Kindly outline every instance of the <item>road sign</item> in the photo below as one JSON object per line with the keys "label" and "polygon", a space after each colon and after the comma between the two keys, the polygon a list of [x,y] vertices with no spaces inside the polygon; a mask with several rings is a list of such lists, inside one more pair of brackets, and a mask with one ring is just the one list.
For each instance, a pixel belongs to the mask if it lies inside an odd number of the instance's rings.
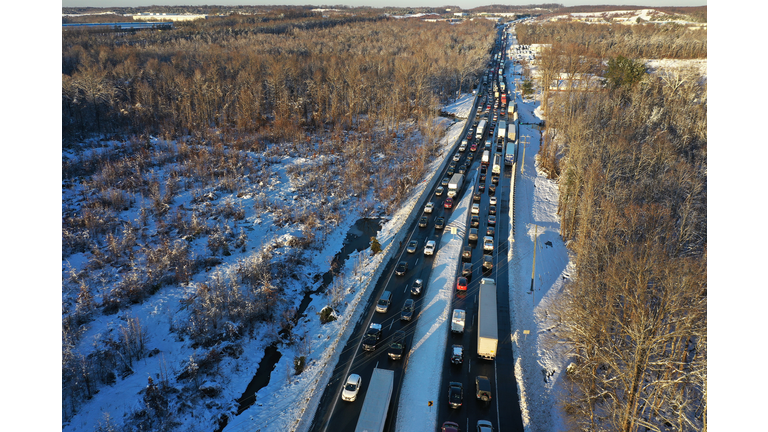
{"label": "road sign", "polygon": [[428,401],[428,405],[429,407],[433,406],[433,401]]}

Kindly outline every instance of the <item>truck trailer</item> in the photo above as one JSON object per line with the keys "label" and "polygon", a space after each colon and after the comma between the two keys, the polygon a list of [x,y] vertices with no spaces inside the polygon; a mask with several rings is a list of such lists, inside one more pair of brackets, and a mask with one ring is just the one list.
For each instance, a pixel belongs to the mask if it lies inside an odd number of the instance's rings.
{"label": "truck trailer", "polygon": [[499,176],[501,175],[501,154],[497,152],[494,156],[492,168],[492,174]]}
{"label": "truck trailer", "polygon": [[383,432],[389,409],[394,381],[394,371],[385,369],[375,368],[371,377],[360,414],[356,425],[355,432]]}
{"label": "truck trailer", "polygon": [[481,140],[483,135],[486,124],[487,123],[485,119],[482,119],[478,124],[475,136],[476,140]]}
{"label": "truck trailer", "polygon": [[478,346],[477,351],[479,357],[489,360],[494,360],[497,352],[498,338],[497,308],[496,297],[496,285],[494,279],[488,278],[483,278],[480,283],[478,307]]}
{"label": "truck trailer", "polygon": [[448,184],[448,188],[447,197],[454,197],[458,194],[462,187],[464,179],[464,175],[458,173],[453,175]]}

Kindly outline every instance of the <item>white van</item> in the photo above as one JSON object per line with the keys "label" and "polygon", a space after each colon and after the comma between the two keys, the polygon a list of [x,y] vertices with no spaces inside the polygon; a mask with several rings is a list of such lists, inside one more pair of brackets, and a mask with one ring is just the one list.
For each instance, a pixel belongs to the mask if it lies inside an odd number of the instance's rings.
{"label": "white van", "polygon": [[459,309],[455,309],[453,312],[451,324],[451,331],[455,333],[463,333],[465,324],[465,320],[466,314],[464,310]]}
{"label": "white van", "polygon": [[388,307],[391,302],[391,296],[392,296],[390,291],[384,291],[376,306],[376,312],[382,313],[386,313],[388,309]]}

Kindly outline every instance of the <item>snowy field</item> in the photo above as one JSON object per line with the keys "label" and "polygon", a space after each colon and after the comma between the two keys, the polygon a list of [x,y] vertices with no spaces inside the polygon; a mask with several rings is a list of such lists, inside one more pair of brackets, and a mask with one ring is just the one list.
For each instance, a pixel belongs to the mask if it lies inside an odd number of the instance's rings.
{"label": "snowy field", "polygon": [[[558,189],[556,182],[539,173],[535,156],[539,146],[539,132],[529,126],[520,126],[518,137],[529,136],[527,147],[519,152],[520,162],[516,169],[514,206],[508,215],[515,218],[514,232],[510,233],[509,267],[510,305],[515,356],[515,369],[526,431],[558,432],[566,430],[558,402],[562,397],[562,375],[567,357],[565,352],[545,347],[539,338],[550,326],[547,310],[562,289],[572,270],[568,253],[559,235],[559,219],[557,215]],[[275,431],[308,429],[318,400],[343,347],[362,311],[355,306],[367,301],[369,284],[375,284],[385,261],[396,248],[401,228],[407,223],[410,212],[417,205],[461,133],[466,121],[441,120],[434,126],[446,132],[441,142],[442,155],[430,165],[430,172],[414,190],[409,200],[382,228],[377,237],[385,251],[372,257],[369,249],[361,254],[362,265],[355,269],[353,258],[346,261],[348,290],[336,321],[321,326],[315,314],[329,302],[327,296],[320,294],[314,296],[306,315],[295,327],[293,334],[306,337],[306,344],[280,345],[281,358],[272,373],[269,384],[256,394],[256,404],[230,421],[224,431],[249,430]],[[62,425],[62,432],[90,432],[106,422],[105,413],[119,425],[119,419],[137,409],[149,377],[156,378],[157,371],[181,365],[196,351],[186,344],[178,342],[170,331],[171,311],[188,292],[182,287],[160,289],[154,300],[114,316],[103,316],[91,327],[114,329],[129,316],[138,317],[149,332],[150,348],[160,350],[158,355],[142,359],[134,367],[134,373],[112,386],[103,387],[68,424]],[[428,394],[431,386],[423,385],[441,372],[442,360],[433,357],[442,354],[448,337],[450,288],[438,290],[429,290],[422,316],[416,328],[400,400],[436,400],[438,395]],[[239,359],[226,358],[221,364],[226,379],[203,384],[219,389],[219,395],[206,403],[210,410],[181,417],[180,431],[213,431],[217,414],[232,408],[255,373],[264,351],[278,329],[265,328],[246,344]],[[439,247],[429,285],[438,284],[449,274],[454,275],[464,233],[450,234],[450,224],[462,219],[472,195],[466,194],[449,221]],[[360,215],[350,214],[329,237],[324,247],[307,266],[314,273],[325,272],[331,257],[341,249],[346,233]],[[436,430],[437,417],[422,407],[401,403],[397,425],[405,424],[400,418],[409,418],[409,430]],[[539,123],[538,99],[521,100],[517,97],[521,123]],[[442,109],[464,120],[470,112],[474,96],[469,94]],[[293,375],[293,358],[307,352],[307,366],[300,375]],[[279,235],[288,237],[292,232],[277,232],[263,224],[251,237]],[[281,196],[291,194],[288,176],[272,193]],[[670,67],[670,61],[648,61],[653,70]],[[529,291],[535,244],[536,250],[534,292]],[[288,158],[281,161],[283,173],[288,165],[305,161]],[[706,74],[706,60],[691,63]],[[73,267],[83,257],[70,256]],[[512,89],[511,70],[507,70],[507,81]],[[297,305],[303,294],[295,287]]]}

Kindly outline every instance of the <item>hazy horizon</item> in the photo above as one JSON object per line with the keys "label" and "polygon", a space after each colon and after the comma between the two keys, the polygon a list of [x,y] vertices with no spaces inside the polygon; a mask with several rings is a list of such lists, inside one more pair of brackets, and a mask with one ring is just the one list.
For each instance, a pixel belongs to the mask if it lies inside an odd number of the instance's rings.
{"label": "hazy horizon", "polygon": [[[360,6],[369,6],[378,8],[389,7],[459,7],[463,9],[471,9],[477,7],[498,4],[492,1],[487,3],[470,1],[458,2],[453,2],[442,0],[427,0],[415,5],[413,1],[401,0],[393,0],[383,4],[379,1],[359,1],[341,2],[335,1],[331,4],[301,0],[257,2],[245,2],[196,0],[173,0],[162,2],[147,0],[63,0],[62,7],[98,7],[102,8],[119,7],[175,6],[198,6],[207,5],[211,6],[268,5],[287,5],[292,6],[315,5],[319,7],[333,7],[333,5]],[[660,1],[640,2],[633,0],[613,0],[615,1],[589,3],[591,2],[570,1],[550,2],[567,6],[581,6],[592,5],[625,6],[670,7],[674,6],[681,7],[704,6],[708,4],[699,0]],[[549,3],[542,2],[538,3],[525,3],[532,5]]]}

